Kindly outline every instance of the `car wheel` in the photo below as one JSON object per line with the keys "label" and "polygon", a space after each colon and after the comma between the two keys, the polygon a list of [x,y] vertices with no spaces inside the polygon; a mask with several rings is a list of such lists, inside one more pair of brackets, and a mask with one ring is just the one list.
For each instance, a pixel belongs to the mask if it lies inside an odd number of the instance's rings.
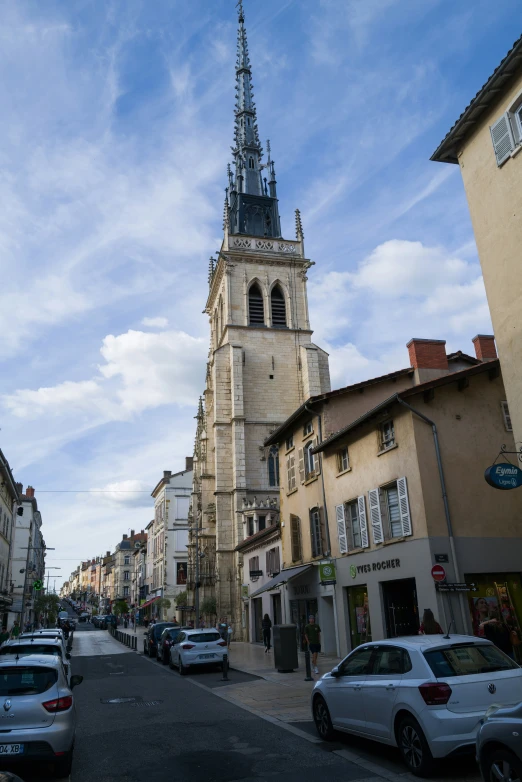
{"label": "car wheel", "polygon": [[483,762],[484,778],[488,782],[514,782],[522,779],[522,763],[513,753],[506,749],[498,749],[486,758],[485,762]]}
{"label": "car wheel", "polygon": [[398,731],[398,744],[402,757],[410,772],[420,777],[427,776],[433,768],[433,758],[428,744],[423,732],[418,723],[413,717],[406,717],[401,721]]}
{"label": "car wheel", "polygon": [[72,749],[64,755],[57,759],[54,763],[54,774],[57,779],[62,779],[70,777],[71,772],[73,757],[73,749]]}
{"label": "car wheel", "polygon": [[321,696],[317,696],[314,701],[313,706],[313,716],[316,728],[321,738],[325,741],[329,741],[333,739],[334,735],[334,730],[327,705],[325,701]]}
{"label": "car wheel", "polygon": [[179,661],[179,671],[180,675],[185,676],[188,674],[188,668],[184,666],[184,665],[180,656]]}

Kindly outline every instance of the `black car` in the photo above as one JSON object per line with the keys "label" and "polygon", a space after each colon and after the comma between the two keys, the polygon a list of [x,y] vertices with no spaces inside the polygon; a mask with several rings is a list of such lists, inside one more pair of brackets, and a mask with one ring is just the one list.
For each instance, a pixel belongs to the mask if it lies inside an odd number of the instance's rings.
{"label": "black car", "polygon": [[144,637],[144,654],[156,658],[159,641],[164,630],[169,627],[180,627],[176,622],[162,622],[151,625],[145,632]]}
{"label": "black car", "polygon": [[172,645],[176,640],[181,629],[189,629],[178,625],[174,625],[176,626],[164,628],[158,643],[157,655],[158,661],[161,661],[165,665],[169,664],[170,660],[170,649]]}

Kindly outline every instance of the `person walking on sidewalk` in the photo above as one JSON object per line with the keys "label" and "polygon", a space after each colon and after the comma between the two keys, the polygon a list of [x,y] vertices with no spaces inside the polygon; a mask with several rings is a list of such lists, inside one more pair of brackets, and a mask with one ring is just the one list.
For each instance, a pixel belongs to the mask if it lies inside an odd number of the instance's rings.
{"label": "person walking on sidewalk", "polygon": [[319,625],[315,623],[315,617],[311,614],[309,617],[309,623],[305,627],[305,639],[308,645],[309,650],[312,656],[312,667],[314,673],[318,674],[319,670],[317,666],[317,658],[318,654],[321,650],[321,629]]}
{"label": "person walking on sidewalk", "polygon": [[266,612],[262,621],[263,640],[265,648],[265,653],[269,653],[271,646],[271,633],[272,623],[269,616]]}

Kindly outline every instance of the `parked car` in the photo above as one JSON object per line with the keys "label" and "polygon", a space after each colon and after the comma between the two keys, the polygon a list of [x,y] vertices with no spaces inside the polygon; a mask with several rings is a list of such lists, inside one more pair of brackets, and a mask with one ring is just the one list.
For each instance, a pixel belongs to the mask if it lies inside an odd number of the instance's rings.
{"label": "parked car", "polygon": [[62,649],[62,658],[65,659],[67,651],[70,651],[69,639],[68,641],[65,640],[61,630],[57,629],[54,630],[50,629],[48,630],[41,630],[30,633],[22,633],[18,638],[19,642],[23,641],[28,642],[34,641],[35,642],[47,638],[61,643]]}
{"label": "parked car", "polygon": [[3,766],[28,761],[54,762],[55,777],[68,778],[71,770],[76,723],[76,714],[72,689],[83,681],[83,676],[72,676],[70,683],[66,679],[60,657],[51,655],[33,655],[14,660],[9,657],[0,660],[0,701],[10,729],[2,734],[0,740],[0,754]]}
{"label": "parked car", "polygon": [[170,668],[178,667],[181,675],[187,675],[189,667],[204,665],[217,665],[222,671],[223,663],[223,658],[227,645],[227,641],[222,639],[218,631],[213,629],[187,629],[181,631],[170,649]]}
{"label": "parked car", "polygon": [[69,677],[70,667],[68,662],[71,658],[71,654],[67,651],[64,653],[63,641],[57,638],[42,637],[37,639],[21,636],[17,639],[13,639],[4,643],[0,648],[0,655],[15,655],[21,657],[35,654],[40,655],[56,655],[62,660],[66,674]]}
{"label": "parked car", "polygon": [[161,622],[150,626],[144,633],[144,654],[154,658],[157,654],[158,644],[164,629],[168,627],[178,627],[177,623],[173,622]]}
{"label": "parked car", "polygon": [[189,628],[178,626],[168,627],[164,629],[158,642],[157,659],[166,665],[170,662],[170,648],[177,638],[180,631]]}
{"label": "parked car", "polygon": [[453,753],[473,750],[478,730],[488,708],[495,703],[514,704],[522,700],[522,668],[490,642],[470,636],[423,635],[403,637],[363,644],[346,657],[339,665],[316,682],[312,695],[312,713],[318,733],[323,740],[332,740],[335,730],[359,735],[398,747],[409,770],[419,776],[424,776],[433,765],[433,758],[441,758]]}
{"label": "parked car", "polygon": [[522,780],[522,702],[513,707],[491,706],[487,711],[482,725],[477,733],[476,753],[481,773],[485,782],[512,782],[512,780]]}

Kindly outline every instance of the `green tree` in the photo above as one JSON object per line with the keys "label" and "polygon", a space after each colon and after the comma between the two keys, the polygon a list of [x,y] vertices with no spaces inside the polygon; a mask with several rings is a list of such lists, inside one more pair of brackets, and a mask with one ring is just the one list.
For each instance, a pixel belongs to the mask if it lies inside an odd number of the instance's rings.
{"label": "green tree", "polygon": [[125,614],[129,612],[129,608],[127,602],[124,600],[119,600],[115,603],[114,608],[114,614],[119,615]]}
{"label": "green tree", "polygon": [[183,591],[179,593],[178,594],[174,599],[177,606],[179,608],[183,606],[187,606],[188,602],[188,596],[187,591]]}
{"label": "green tree", "polygon": [[60,601],[58,596],[53,594],[46,594],[40,591],[34,599],[34,612],[40,622],[45,618],[49,625],[54,625],[56,622]]}
{"label": "green tree", "polygon": [[213,616],[217,614],[217,606],[215,597],[206,597],[202,602],[200,607],[201,613]]}

